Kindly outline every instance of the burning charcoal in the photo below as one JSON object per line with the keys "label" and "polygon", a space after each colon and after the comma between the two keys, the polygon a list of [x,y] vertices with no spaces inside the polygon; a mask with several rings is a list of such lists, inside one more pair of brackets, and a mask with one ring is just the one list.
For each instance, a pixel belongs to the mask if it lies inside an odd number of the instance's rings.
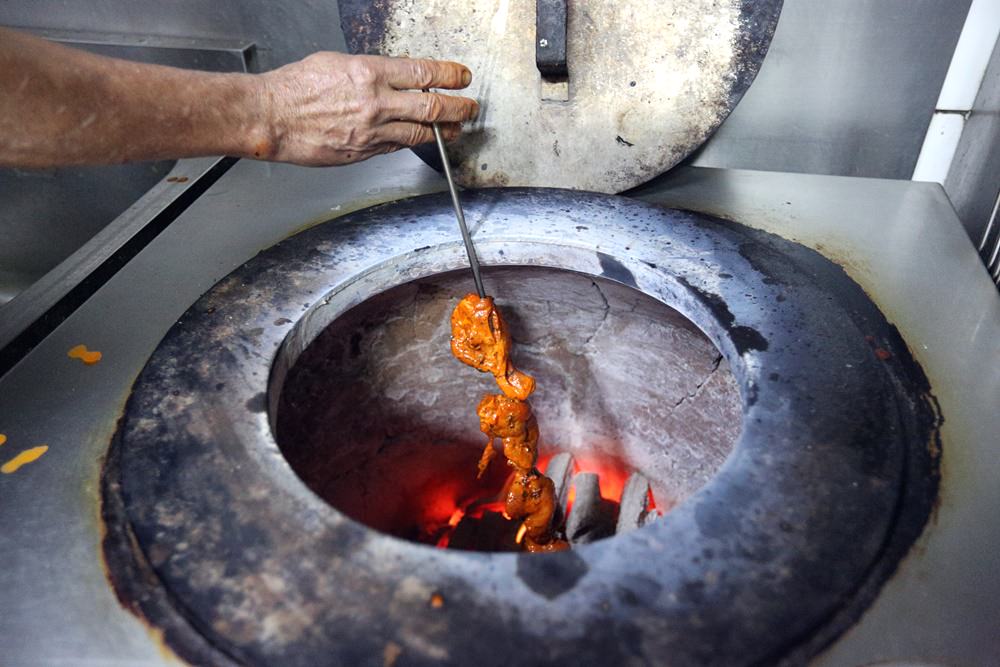
{"label": "burning charcoal", "polygon": [[566,518],[566,508],[569,495],[569,489],[571,485],[574,462],[572,455],[567,452],[563,452],[552,457],[547,466],[545,473],[554,483],[556,498],[556,510],[553,516],[552,525],[556,529],[563,525]]}
{"label": "burning charcoal", "polygon": [[566,534],[571,544],[585,544],[612,535],[614,531],[618,505],[601,497],[598,476],[592,473],[581,473],[572,478],[575,489],[575,499],[567,519]]}
{"label": "burning charcoal", "polygon": [[488,552],[493,551],[519,551],[520,547],[515,542],[514,537],[517,527],[515,523],[507,520],[500,513],[487,511],[479,518],[464,516],[457,526],[448,543],[448,548],[457,549]]}
{"label": "burning charcoal", "polygon": [[629,477],[625,485],[621,498],[620,509],[615,534],[627,533],[642,526],[649,520],[650,513],[649,506],[650,487],[648,480],[642,475],[636,472]]}

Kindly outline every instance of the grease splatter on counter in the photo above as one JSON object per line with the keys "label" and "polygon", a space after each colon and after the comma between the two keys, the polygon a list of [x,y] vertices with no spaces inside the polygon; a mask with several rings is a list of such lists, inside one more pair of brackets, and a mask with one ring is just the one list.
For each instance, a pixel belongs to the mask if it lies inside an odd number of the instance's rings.
{"label": "grease splatter on counter", "polygon": [[102,354],[100,351],[88,350],[87,346],[82,344],[73,347],[67,352],[67,357],[80,359],[85,365],[92,365],[97,363],[101,360]]}
{"label": "grease splatter on counter", "polygon": [[47,445],[40,445],[23,451],[12,459],[0,466],[0,472],[7,474],[13,473],[23,466],[35,461],[45,454],[49,449]]}

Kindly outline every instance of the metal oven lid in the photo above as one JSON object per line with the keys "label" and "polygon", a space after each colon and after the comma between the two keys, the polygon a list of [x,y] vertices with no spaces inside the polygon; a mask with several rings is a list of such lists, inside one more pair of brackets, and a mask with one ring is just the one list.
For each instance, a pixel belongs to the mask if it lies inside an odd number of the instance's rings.
{"label": "metal oven lid", "polygon": [[[702,145],[735,107],[761,67],[780,13],[783,0],[633,0],[629,2],[595,2],[480,0],[458,3],[441,0],[338,0],[348,48],[353,52],[454,60],[468,65],[475,75],[471,87],[463,93],[479,99],[482,113],[450,151],[457,180],[466,187],[541,186],[615,193],[635,187],[670,169]],[[441,166],[434,150],[422,147],[415,152],[432,166]]]}

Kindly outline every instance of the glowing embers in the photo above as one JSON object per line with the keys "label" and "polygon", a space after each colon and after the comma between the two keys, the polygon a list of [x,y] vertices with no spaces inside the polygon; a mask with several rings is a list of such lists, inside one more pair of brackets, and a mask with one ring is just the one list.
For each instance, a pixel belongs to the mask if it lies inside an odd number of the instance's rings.
{"label": "glowing embers", "polygon": [[[554,536],[576,546],[638,528],[649,523],[665,512],[656,505],[648,480],[638,472],[629,473],[625,466],[612,459],[598,460],[586,457],[576,462],[569,453],[561,453],[540,461],[538,466],[553,482],[556,488],[556,508],[552,524]],[[496,495],[458,503],[445,524],[427,528],[437,547],[477,551],[518,551],[525,531],[522,523],[507,518],[504,513],[506,490],[512,480],[512,475]]]}

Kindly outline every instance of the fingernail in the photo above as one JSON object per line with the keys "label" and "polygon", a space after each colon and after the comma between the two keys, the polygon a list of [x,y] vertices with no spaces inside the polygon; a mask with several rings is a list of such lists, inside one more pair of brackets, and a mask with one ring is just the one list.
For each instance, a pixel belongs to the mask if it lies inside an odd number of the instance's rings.
{"label": "fingernail", "polygon": [[462,76],[462,83],[463,87],[468,86],[471,82],[472,78],[472,74],[470,70],[464,69]]}
{"label": "fingernail", "polygon": [[479,117],[480,111],[480,106],[478,102],[475,102],[470,119],[470,120],[474,120]]}

